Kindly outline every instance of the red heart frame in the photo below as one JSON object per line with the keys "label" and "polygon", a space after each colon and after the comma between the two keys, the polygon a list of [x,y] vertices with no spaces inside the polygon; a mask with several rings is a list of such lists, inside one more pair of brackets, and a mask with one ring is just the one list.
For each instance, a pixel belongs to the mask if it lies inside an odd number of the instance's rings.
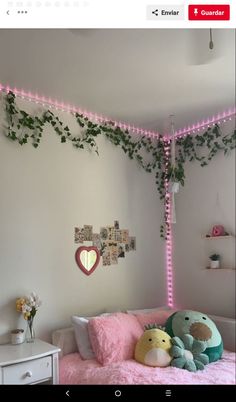
{"label": "red heart frame", "polygon": [[[88,275],[92,274],[97,267],[99,263],[100,259],[100,255],[99,251],[97,247],[91,246],[85,247],[87,246],[81,246],[76,250],[75,257],[76,262],[79,267],[82,271],[84,273],[87,275]],[[83,264],[81,260],[80,255],[82,251],[87,251],[87,252],[91,251],[95,251],[97,257],[96,260],[94,264],[89,271],[86,268]]]}

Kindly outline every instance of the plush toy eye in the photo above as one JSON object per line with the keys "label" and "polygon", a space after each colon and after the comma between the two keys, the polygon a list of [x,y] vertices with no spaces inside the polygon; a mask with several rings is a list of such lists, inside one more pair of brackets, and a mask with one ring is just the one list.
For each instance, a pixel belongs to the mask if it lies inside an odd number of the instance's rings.
{"label": "plush toy eye", "polygon": [[163,342],[165,342],[164,338],[162,341]]}
{"label": "plush toy eye", "polygon": [[149,338],[149,341],[152,341],[152,338]]}
{"label": "plush toy eye", "polygon": [[185,317],[185,320],[189,320],[189,317]]}
{"label": "plush toy eye", "polygon": [[206,317],[201,317],[205,320],[206,320]]}

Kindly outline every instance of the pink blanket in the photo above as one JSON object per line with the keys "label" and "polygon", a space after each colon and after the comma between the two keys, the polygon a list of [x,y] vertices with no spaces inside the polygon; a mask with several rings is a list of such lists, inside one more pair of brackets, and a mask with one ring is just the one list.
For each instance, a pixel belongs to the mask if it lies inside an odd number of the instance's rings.
{"label": "pink blanket", "polygon": [[82,360],[77,352],[64,356],[60,361],[60,384],[123,384],[155,384],[180,385],[204,384],[206,385],[235,384],[235,353],[224,351],[222,359],[216,362],[207,365],[203,371],[197,371],[195,374],[185,370],[172,367],[162,368],[154,368],[146,366],[132,360],[127,360],[122,362],[110,364],[106,366],[102,366],[95,360]]}

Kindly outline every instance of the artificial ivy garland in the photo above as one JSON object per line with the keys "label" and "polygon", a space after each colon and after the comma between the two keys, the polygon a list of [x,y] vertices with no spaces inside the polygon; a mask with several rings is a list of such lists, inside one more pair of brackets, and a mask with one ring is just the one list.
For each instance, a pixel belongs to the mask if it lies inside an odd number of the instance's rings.
{"label": "artificial ivy garland", "polygon": [[[127,155],[130,159],[134,159],[148,173],[155,172],[156,182],[158,192],[161,200],[165,195],[165,179],[179,181],[183,186],[185,177],[184,170],[184,165],[186,161],[196,161],[200,162],[201,166],[206,166],[218,152],[222,151],[226,154],[236,147],[236,130],[224,136],[218,124],[208,128],[202,135],[190,135],[176,140],[176,160],[175,167],[171,166],[170,158],[167,160],[165,154],[165,147],[170,145],[162,136],[152,139],[145,136],[137,139],[130,135],[128,130],[123,130],[111,121],[100,124],[90,121],[89,118],[81,114],[76,113],[75,116],[80,127],[80,131],[77,136],[72,134],[68,125],[64,125],[62,121],[50,110],[44,111],[41,116],[33,115],[26,112],[18,107],[16,103],[16,97],[14,93],[10,91],[4,97],[6,114],[8,125],[6,131],[6,136],[13,141],[17,141],[20,145],[24,145],[30,140],[36,149],[40,144],[45,124],[50,124],[63,143],[70,141],[76,148],[81,149],[87,148],[93,150],[99,155],[97,143],[95,138],[102,134],[113,144],[120,147]],[[169,227],[166,215],[165,218],[165,225],[161,225],[161,237],[165,238]],[[208,148],[206,154],[202,155],[201,149],[204,147]]]}

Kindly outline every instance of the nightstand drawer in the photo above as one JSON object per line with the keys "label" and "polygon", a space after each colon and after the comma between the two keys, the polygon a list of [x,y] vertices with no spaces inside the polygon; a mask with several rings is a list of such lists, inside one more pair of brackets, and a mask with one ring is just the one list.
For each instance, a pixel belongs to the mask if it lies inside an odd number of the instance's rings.
{"label": "nightstand drawer", "polygon": [[45,357],[33,360],[30,360],[26,362],[15,364],[3,367],[3,384],[28,384],[40,381],[52,377],[52,360],[51,356]]}

